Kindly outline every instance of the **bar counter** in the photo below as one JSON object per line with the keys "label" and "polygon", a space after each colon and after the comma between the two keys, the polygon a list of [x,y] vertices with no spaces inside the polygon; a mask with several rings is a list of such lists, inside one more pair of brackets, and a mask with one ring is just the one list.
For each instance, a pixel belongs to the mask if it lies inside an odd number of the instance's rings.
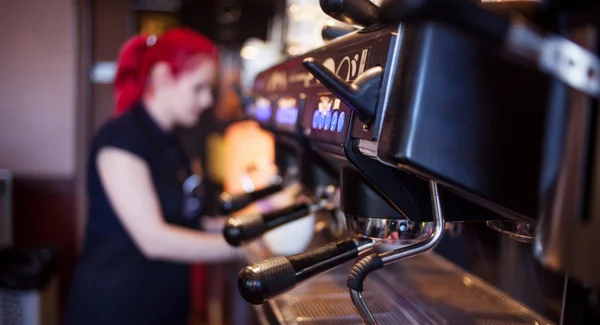
{"label": "bar counter", "polygon": [[[458,267],[437,254],[430,252],[397,263],[371,274],[366,280],[363,295],[379,324],[409,324],[420,325],[435,324],[478,325],[546,325],[554,324],[491,285]],[[286,294],[254,308],[262,325],[275,324],[305,325],[309,324],[322,325],[359,325],[363,324],[351,301],[345,282],[351,263],[315,277]],[[270,257],[262,242],[258,241],[245,247],[249,263]],[[322,235],[316,235],[310,247],[317,247],[328,240]]]}

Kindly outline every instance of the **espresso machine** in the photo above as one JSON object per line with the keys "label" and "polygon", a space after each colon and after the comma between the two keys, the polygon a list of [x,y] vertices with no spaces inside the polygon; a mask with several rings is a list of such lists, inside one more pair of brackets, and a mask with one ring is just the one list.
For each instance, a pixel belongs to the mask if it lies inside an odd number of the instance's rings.
{"label": "espresso machine", "polygon": [[[227,220],[223,232],[226,241],[233,246],[237,246],[254,241],[267,232],[308,216],[313,215],[324,225],[332,236],[340,236],[345,221],[339,210],[339,178],[335,167],[319,155],[311,148],[307,138],[302,132],[300,121],[303,114],[305,98],[281,95],[275,99],[270,92],[254,89],[251,96],[245,98],[246,117],[259,123],[261,127],[273,135],[275,143],[276,164],[280,170],[287,170],[287,184],[300,187],[294,201],[282,208],[276,209],[262,209],[261,213],[239,214],[233,215]],[[282,189],[272,192],[271,190],[282,183],[277,183],[260,191],[266,195],[256,195],[248,199],[251,194],[243,194],[244,200],[233,198],[222,202],[242,202],[246,204],[230,204],[229,206],[241,207],[264,199]],[[274,88],[279,87],[275,80],[269,87]],[[240,209],[227,209],[228,214]],[[225,194],[226,199],[233,197]]]}
{"label": "espresso machine", "polygon": [[[597,230],[596,205],[592,195],[596,192],[595,147],[600,71],[597,28],[590,17],[598,17],[598,5],[591,2],[477,2],[462,0],[387,1],[381,9],[368,1],[321,1],[322,9],[333,18],[362,27],[330,42],[326,46],[275,66],[256,77],[255,89],[269,94],[273,98],[290,97],[303,99],[301,130],[313,150],[340,172],[340,210],[345,213],[348,237],[297,255],[272,257],[243,268],[238,279],[240,294],[250,303],[264,307],[264,322],[304,324],[594,324],[597,320],[598,263],[592,254]],[[553,322],[432,252],[448,227],[466,222],[480,222],[516,240],[534,242],[532,254],[546,267],[564,274],[565,284],[561,318]]]}

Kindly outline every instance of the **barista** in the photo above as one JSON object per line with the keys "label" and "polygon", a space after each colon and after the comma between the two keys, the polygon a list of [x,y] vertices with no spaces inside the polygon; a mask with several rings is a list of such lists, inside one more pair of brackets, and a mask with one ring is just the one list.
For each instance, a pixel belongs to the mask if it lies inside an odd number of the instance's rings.
{"label": "barista", "polygon": [[102,127],[92,141],[87,170],[88,220],[83,251],[75,273],[66,314],[66,324],[106,325],[133,324],[186,324],[189,306],[189,262],[216,262],[234,258],[239,253],[228,246],[220,234],[209,234],[197,230],[202,201],[197,190],[201,188],[200,179],[192,173],[189,162],[179,145],[173,131],[176,126],[193,126],[203,111],[212,105],[218,58],[217,49],[207,38],[189,29],[171,29],[159,38],[138,36],[127,42],[120,53],[115,83],[116,101],[116,116]]}

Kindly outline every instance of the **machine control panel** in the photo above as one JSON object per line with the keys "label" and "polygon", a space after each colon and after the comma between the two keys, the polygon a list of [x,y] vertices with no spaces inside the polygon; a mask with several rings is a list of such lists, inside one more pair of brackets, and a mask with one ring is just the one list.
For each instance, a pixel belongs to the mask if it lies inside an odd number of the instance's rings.
{"label": "machine control panel", "polygon": [[355,138],[368,139],[373,138],[373,130],[365,129],[360,121],[350,129],[353,114],[350,106],[330,91],[310,72],[303,66],[303,59],[312,58],[322,64],[346,82],[351,83],[369,69],[377,66],[386,67],[392,41],[397,34],[398,26],[391,26],[368,32],[358,32],[336,39],[323,47],[277,65],[261,73],[256,78],[253,91],[256,97],[270,98],[273,103],[274,124],[276,130],[284,132],[294,131],[291,124],[295,118],[297,125],[296,130],[309,137],[310,141],[339,147],[344,145],[349,131]]}
{"label": "machine control panel", "polygon": [[314,109],[312,124],[312,130],[320,130],[341,133],[344,129],[346,121],[346,113],[340,108],[341,100],[338,98],[332,98],[328,96],[321,96],[317,109]]}
{"label": "machine control panel", "polygon": [[281,96],[275,102],[274,129],[279,132],[286,133],[296,133],[299,127],[298,122],[299,117],[302,113],[304,108],[304,99],[290,96]]}
{"label": "machine control panel", "polygon": [[249,118],[258,122],[262,126],[271,126],[272,117],[273,113],[273,104],[268,98],[261,96],[257,96],[253,101],[253,102],[245,107],[245,115]]}

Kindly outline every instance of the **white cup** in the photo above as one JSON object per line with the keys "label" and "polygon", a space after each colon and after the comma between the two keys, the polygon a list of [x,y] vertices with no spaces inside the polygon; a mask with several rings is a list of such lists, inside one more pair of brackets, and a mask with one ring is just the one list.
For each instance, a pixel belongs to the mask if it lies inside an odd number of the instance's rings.
{"label": "white cup", "polygon": [[305,251],[312,239],[314,234],[315,217],[313,213],[304,217],[276,228],[264,234],[262,239],[268,249],[275,255],[290,255],[299,253]]}

